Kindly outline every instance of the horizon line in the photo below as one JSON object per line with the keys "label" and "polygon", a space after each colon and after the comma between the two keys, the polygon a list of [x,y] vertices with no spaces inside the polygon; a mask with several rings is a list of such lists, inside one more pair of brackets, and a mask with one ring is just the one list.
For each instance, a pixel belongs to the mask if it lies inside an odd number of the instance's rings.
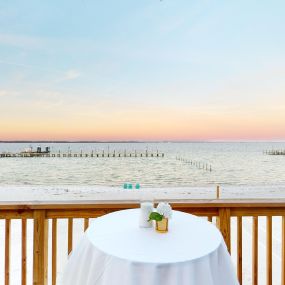
{"label": "horizon line", "polygon": [[250,142],[255,143],[253,142],[260,143],[265,142],[276,143],[285,142],[285,140],[109,140],[57,140],[0,140],[0,143],[243,143]]}

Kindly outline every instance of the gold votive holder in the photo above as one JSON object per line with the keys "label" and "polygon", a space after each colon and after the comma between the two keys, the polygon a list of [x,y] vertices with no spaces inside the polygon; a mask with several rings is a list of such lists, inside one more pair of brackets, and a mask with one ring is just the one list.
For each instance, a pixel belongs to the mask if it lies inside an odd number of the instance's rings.
{"label": "gold votive holder", "polygon": [[156,231],[160,233],[167,233],[168,231],[168,218],[164,218],[160,221],[156,221]]}

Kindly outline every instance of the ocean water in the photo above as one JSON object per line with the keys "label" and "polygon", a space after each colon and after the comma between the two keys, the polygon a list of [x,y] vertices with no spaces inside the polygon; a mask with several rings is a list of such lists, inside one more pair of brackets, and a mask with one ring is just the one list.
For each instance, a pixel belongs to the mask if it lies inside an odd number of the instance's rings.
{"label": "ocean water", "polygon": [[[143,187],[163,187],[212,186],[217,184],[242,186],[285,185],[285,156],[272,156],[262,153],[267,149],[285,149],[285,142],[250,142],[230,143],[226,142],[180,143],[170,143],[55,143],[45,144],[9,143],[0,143],[0,152],[8,151],[13,152],[18,152],[30,146],[37,147],[51,146],[51,152],[67,152],[70,148],[73,152],[110,151],[145,151],[160,151],[166,155],[162,158],[153,157],[143,158],[139,157],[103,158],[92,157],[86,158],[59,158],[55,157],[45,158],[0,158],[0,185],[48,185],[52,186],[61,185],[95,185],[120,186],[127,182],[132,183],[138,183]],[[191,164],[177,159],[176,157],[199,162],[201,166],[206,164],[211,165],[213,171],[207,171],[203,169],[199,169]]]}

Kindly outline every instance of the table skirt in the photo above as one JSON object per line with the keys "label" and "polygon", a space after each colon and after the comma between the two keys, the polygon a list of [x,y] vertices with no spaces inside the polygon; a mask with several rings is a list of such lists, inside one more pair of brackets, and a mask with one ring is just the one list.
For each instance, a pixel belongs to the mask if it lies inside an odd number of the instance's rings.
{"label": "table skirt", "polygon": [[236,277],[229,254],[225,245],[223,240],[219,247],[211,253],[203,257],[190,261],[175,263],[158,264],[154,263],[144,263],[134,262],[109,255],[96,249],[85,234],[78,247],[72,253],[67,268],[64,273],[63,280],[63,285],[238,285]]}

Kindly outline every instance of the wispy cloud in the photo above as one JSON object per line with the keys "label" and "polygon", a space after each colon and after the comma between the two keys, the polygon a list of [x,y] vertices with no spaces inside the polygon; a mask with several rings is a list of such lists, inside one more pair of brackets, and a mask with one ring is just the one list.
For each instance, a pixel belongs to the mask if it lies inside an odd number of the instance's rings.
{"label": "wispy cloud", "polygon": [[4,45],[13,46],[24,48],[39,48],[44,46],[44,44],[40,37],[33,37],[24,35],[12,34],[6,34],[0,33],[0,43]]}
{"label": "wispy cloud", "polygon": [[59,81],[74,80],[81,76],[80,72],[74,69],[69,69],[71,70],[67,70],[65,73],[64,77],[59,80]]}
{"label": "wispy cloud", "polygon": [[59,98],[63,96],[63,94],[62,93],[58,91],[48,90],[41,89],[39,90],[38,90],[34,92],[35,96],[41,98],[49,100],[53,98]]}
{"label": "wispy cloud", "polygon": [[[50,109],[55,111],[54,107],[55,108],[61,107],[63,105],[64,101],[65,94],[59,91],[55,90],[41,89],[37,89],[39,90],[32,90],[29,92],[31,95],[30,100],[27,102],[20,102],[23,104],[27,104],[32,108],[36,108],[36,109],[40,108],[42,110],[48,110]],[[65,106],[69,105],[67,104],[67,102]],[[26,95],[25,98],[27,98]]]}
{"label": "wispy cloud", "polygon": [[4,89],[0,89],[0,97],[6,97],[16,95],[18,95],[18,92],[17,91],[13,91]]}
{"label": "wispy cloud", "polygon": [[8,91],[6,90],[0,90],[0,97],[3,97],[8,95]]}
{"label": "wispy cloud", "polygon": [[[57,73],[62,75],[64,72],[65,71],[55,68],[46,68],[45,66],[39,65],[35,65],[23,63],[8,61],[0,59],[0,65],[5,65],[19,67],[23,67],[25,69],[32,69],[46,72],[53,73]],[[1,40],[0,42],[1,44]]]}

